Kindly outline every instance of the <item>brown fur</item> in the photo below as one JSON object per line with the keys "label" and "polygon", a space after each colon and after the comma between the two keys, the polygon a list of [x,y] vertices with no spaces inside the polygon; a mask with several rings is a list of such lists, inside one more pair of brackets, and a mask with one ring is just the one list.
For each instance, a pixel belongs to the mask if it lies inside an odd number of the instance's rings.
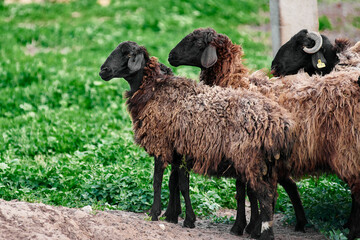
{"label": "brown fur", "polygon": [[157,61],[153,58],[145,68],[143,84],[137,92],[127,100],[128,107],[132,117],[136,143],[144,147],[149,154],[155,156],[161,156],[164,162],[171,163],[172,155],[175,151],[179,154],[188,156],[194,159],[194,171],[201,174],[216,171],[222,161],[229,160],[238,173],[244,175],[254,186],[265,174],[271,174],[268,164],[274,164],[274,156],[280,154],[281,159],[286,159],[292,144],[292,131],[293,123],[287,112],[272,101],[257,93],[244,90],[237,90],[206,86],[184,78],[158,75],[159,69]]}
{"label": "brown fur", "polygon": [[295,119],[298,119],[297,135],[297,139],[291,159],[293,174],[300,176],[306,173],[312,173],[321,170],[330,170],[336,173],[340,178],[349,183],[351,188],[360,176],[360,109],[359,105],[360,97],[360,91],[355,83],[360,75],[360,71],[350,71],[334,72],[323,77],[319,76],[308,77],[306,73],[286,77],[280,81],[285,82],[278,102],[294,114]]}
{"label": "brown fur", "polygon": [[333,72],[325,76],[316,75],[311,77],[305,73],[279,78],[273,78],[269,82],[267,77],[256,72],[250,77],[257,88],[251,90],[258,91],[280,103],[283,107],[289,110],[297,120],[296,134],[297,136],[291,159],[291,165],[285,168],[292,169],[292,173],[297,176],[325,171],[333,172],[349,184],[353,191],[360,193],[360,159],[360,92],[357,83],[360,76],[360,42],[349,48],[349,42],[338,40],[337,44],[341,52],[338,54],[340,61]]}
{"label": "brown fur", "polygon": [[334,46],[336,50],[337,54],[338,53],[345,51],[350,45],[350,41],[349,39],[341,38],[339,39],[335,39],[335,46]]}
{"label": "brown fur", "polygon": [[344,49],[338,53],[339,60],[340,60],[338,64],[335,67],[335,71],[342,71],[359,70],[360,72],[360,41],[353,46],[348,48],[348,42],[345,42],[347,43],[346,47],[342,48]]}
{"label": "brown fur", "polygon": [[201,72],[200,79],[206,84],[211,86],[215,85],[225,87],[231,86],[235,88],[241,87],[241,88],[249,89],[249,84],[248,75],[249,71],[242,63],[242,58],[244,54],[241,46],[232,43],[231,41],[226,35],[218,34],[213,30],[215,35],[214,39],[210,44],[216,47],[217,51],[218,60],[215,65],[207,69],[203,69]]}

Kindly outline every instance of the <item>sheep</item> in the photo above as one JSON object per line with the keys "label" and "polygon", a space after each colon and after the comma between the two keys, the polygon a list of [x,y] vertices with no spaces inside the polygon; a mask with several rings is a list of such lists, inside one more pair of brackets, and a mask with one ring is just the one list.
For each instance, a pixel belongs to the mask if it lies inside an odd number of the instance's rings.
{"label": "sheep", "polygon": [[[275,199],[277,176],[277,166],[285,166],[287,159],[290,155],[293,141],[294,122],[286,110],[282,108],[275,102],[258,93],[240,89],[222,88],[217,86],[211,87],[185,78],[160,74],[159,64],[155,57],[150,58],[145,48],[138,45],[134,42],[127,41],[120,44],[109,56],[101,67],[100,75],[102,79],[108,81],[113,78],[123,78],[130,84],[130,90],[126,93],[128,110],[132,119],[135,143],[139,144],[159,163],[158,167],[162,168],[168,164],[180,164],[183,156],[187,156],[195,173],[206,175],[236,177],[241,181],[249,182],[260,202],[260,217],[255,227],[260,234],[260,239],[273,239],[273,204]],[[186,201],[190,197],[186,194],[186,184],[178,185]],[[158,180],[158,176],[154,176],[154,182]],[[179,176],[179,183],[183,176]]]}
{"label": "sheep", "polygon": [[[339,60],[339,61],[334,67],[333,71],[335,72],[339,72],[340,71],[345,72],[354,71],[359,73],[360,71],[360,42],[357,42],[354,46],[350,47],[350,41],[346,39],[338,39],[335,41],[335,45],[337,50],[337,56]],[[350,228],[351,230],[352,224],[357,221],[352,220],[356,214],[356,203],[353,198],[353,200],[351,214],[348,220],[344,225],[344,228]],[[360,75],[357,80],[353,79],[360,87]],[[299,68],[294,70],[300,70],[300,66]]]}
{"label": "sheep", "polygon": [[[360,116],[358,83],[360,72],[358,67],[359,63],[360,43],[345,51],[347,41],[337,41],[338,48],[343,50],[338,53],[340,62],[335,66],[335,70],[324,76],[315,75],[309,76],[306,72],[280,78],[274,78],[270,81],[258,74],[249,76],[250,83],[261,83],[255,88],[250,87],[250,91],[259,91],[274,100],[287,109],[293,114],[297,123],[296,134],[297,136],[291,159],[291,172],[279,171],[279,179],[286,178],[286,175],[302,176],[307,173],[311,174],[327,170],[336,174],[351,187],[353,199],[353,205],[350,217],[347,224],[350,230],[349,239],[360,235],[360,226],[354,224],[360,222],[359,205],[360,191],[360,155],[360,145],[359,120]],[[191,54],[184,50],[180,53],[185,56],[185,60],[177,60],[183,65],[194,65],[194,61],[186,60],[191,58]],[[193,56],[202,56],[196,51]],[[323,126],[329,126],[326,130]],[[344,152],[349,148],[350,152]]]}
{"label": "sheep", "polygon": [[[233,44],[227,36],[222,34],[218,34],[215,30],[210,28],[200,29],[195,30],[180,41],[171,51],[168,59],[170,64],[174,66],[185,65],[201,67],[200,81],[211,86],[215,85],[223,87],[227,87],[240,88],[254,90],[258,87],[262,93],[268,92],[270,82],[266,79],[257,76],[257,74],[249,76],[249,71],[242,63],[243,51],[240,45]],[[288,194],[294,206],[297,222],[295,227],[295,231],[305,231],[304,227],[307,223],[304,211],[295,182],[291,178],[287,177],[278,181],[284,188]],[[241,209],[245,208],[245,197],[241,195],[245,193],[243,191],[237,194],[238,202],[238,209],[236,221],[230,232],[241,236],[246,225],[245,211]],[[246,232],[251,233],[254,227],[258,214],[257,202],[252,192],[251,188],[248,188],[248,193],[251,209],[251,215],[250,222],[246,228]]]}
{"label": "sheep", "polygon": [[305,73],[287,76],[277,80],[283,85],[280,92],[279,103],[291,112],[298,121],[297,136],[290,162],[291,174],[294,176],[301,176],[321,171],[326,171],[334,173],[341,179],[348,184],[351,190],[353,198],[353,205],[348,224],[350,231],[348,238],[353,239],[360,236],[360,218],[360,131],[360,109],[359,105],[360,99],[360,92],[356,83],[360,75],[360,71],[356,69],[348,71],[334,71],[329,74],[322,77],[317,75],[310,77]]}
{"label": "sheep", "polygon": [[335,47],[327,37],[316,32],[314,32],[303,29],[293,36],[290,40],[280,47],[271,64],[271,73],[275,76],[282,76],[296,74],[302,67],[309,75],[318,74],[324,75],[329,73],[339,61],[337,54],[342,51],[347,41],[346,39],[339,39],[335,40]]}

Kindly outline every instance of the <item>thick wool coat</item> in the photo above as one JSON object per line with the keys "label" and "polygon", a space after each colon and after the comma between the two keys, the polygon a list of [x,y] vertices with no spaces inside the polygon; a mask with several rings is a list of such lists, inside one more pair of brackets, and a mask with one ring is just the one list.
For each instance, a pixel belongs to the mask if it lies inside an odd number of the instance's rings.
{"label": "thick wool coat", "polygon": [[128,96],[127,104],[132,117],[136,143],[144,147],[149,154],[160,158],[166,163],[171,163],[174,150],[179,154],[188,156],[194,159],[194,172],[201,174],[205,174],[218,171],[218,166],[225,162],[229,163],[227,168],[234,168],[237,174],[241,174],[254,185],[265,175],[271,174],[270,168],[278,161],[285,161],[289,156],[293,140],[293,121],[289,114],[275,102],[258,93],[241,89],[235,90],[231,88],[211,87],[185,78],[162,75],[159,70],[159,66],[156,58],[152,58],[144,69],[143,85],[132,96]]}
{"label": "thick wool coat", "polygon": [[[360,93],[359,89],[360,69],[360,42],[348,49],[348,40],[337,40],[336,45],[339,49],[339,62],[330,74],[323,76],[315,75],[311,77],[305,73],[270,79],[259,71],[249,75],[242,63],[243,54],[241,48],[230,41],[225,36],[216,41],[217,49],[225,55],[218,54],[219,61],[211,68],[202,70],[199,79],[205,83],[226,86],[238,87],[261,93],[277,102],[286,109],[290,111],[296,122],[296,138],[291,159],[287,162],[288,166],[280,166],[279,175],[287,175],[286,170],[290,168],[292,174],[299,177],[305,174],[312,174],[325,171],[335,173],[342,179],[347,182],[354,192],[360,192]],[[225,49],[236,49],[233,54],[228,53]],[[242,84],[249,81],[249,84]],[[213,76],[222,76],[217,78]]]}

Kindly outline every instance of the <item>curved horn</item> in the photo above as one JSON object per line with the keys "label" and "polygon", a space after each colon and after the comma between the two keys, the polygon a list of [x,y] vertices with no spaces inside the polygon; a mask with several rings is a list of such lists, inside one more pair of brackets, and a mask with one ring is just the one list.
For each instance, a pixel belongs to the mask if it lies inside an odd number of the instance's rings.
{"label": "curved horn", "polygon": [[309,31],[307,34],[307,37],[315,41],[315,43],[314,47],[310,48],[304,47],[303,49],[306,53],[311,54],[315,53],[320,50],[320,49],[322,46],[323,40],[321,36],[318,32]]}

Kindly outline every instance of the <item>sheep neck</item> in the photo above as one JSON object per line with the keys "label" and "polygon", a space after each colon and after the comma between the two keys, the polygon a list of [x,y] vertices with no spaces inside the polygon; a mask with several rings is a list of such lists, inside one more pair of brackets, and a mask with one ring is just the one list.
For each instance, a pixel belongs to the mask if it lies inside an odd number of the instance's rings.
{"label": "sheep neck", "polygon": [[142,69],[127,77],[126,80],[129,84],[130,86],[130,90],[127,94],[131,96],[139,89],[142,84],[142,81],[144,73],[143,74],[144,69]]}
{"label": "sheep neck", "polygon": [[218,56],[218,60],[215,65],[211,67],[206,69],[202,69],[200,75],[200,80],[206,84],[211,86],[216,85],[223,87],[227,87],[231,86],[235,88],[241,87],[247,89],[249,88],[248,77],[249,70],[242,64],[242,60],[243,52],[241,46],[232,43],[230,39],[223,35],[220,35],[212,44],[216,47]]}
{"label": "sheep neck", "polygon": [[146,105],[149,100],[153,97],[155,89],[157,84],[156,79],[164,79],[166,75],[162,75],[160,70],[160,66],[155,57],[151,57],[149,61],[146,62],[145,66],[140,73],[133,77],[132,81],[127,80],[130,84],[131,90],[126,93],[128,109],[133,119],[137,119],[139,113]]}

